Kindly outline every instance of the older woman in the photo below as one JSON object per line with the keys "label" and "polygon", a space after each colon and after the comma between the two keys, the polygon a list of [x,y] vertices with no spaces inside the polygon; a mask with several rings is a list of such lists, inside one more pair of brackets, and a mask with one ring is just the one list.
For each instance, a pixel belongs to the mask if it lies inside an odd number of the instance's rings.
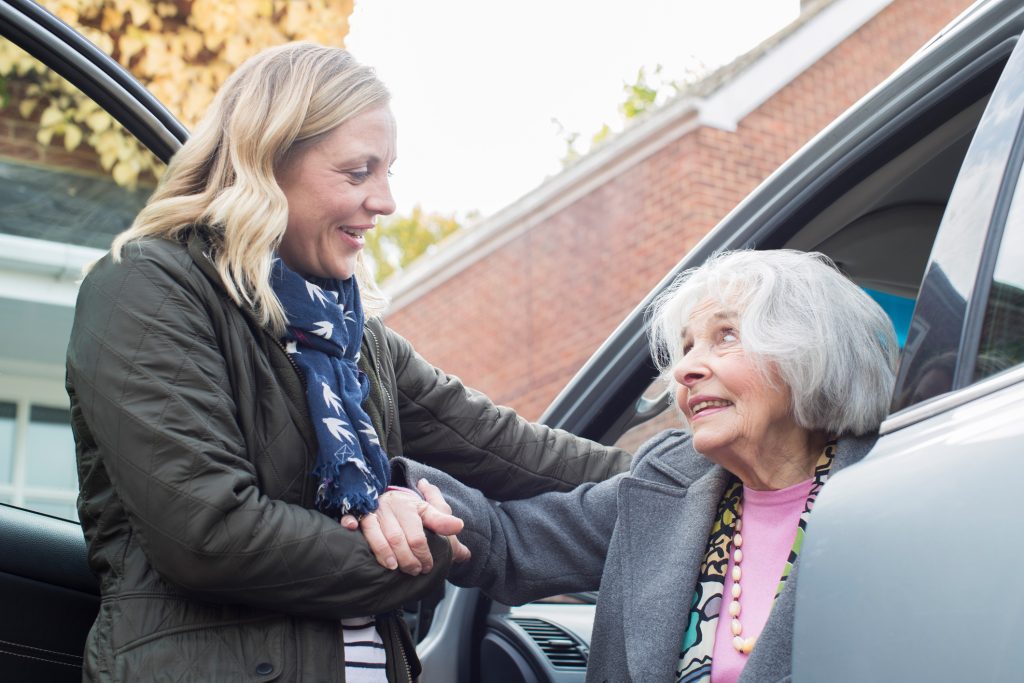
{"label": "older woman", "polygon": [[[376,317],[384,302],[362,265],[363,244],[377,217],[395,210],[387,175],[397,152],[395,126],[384,86],[344,50],[296,43],[263,52],[245,63],[226,83],[193,136],[174,157],[149,203],[82,283],[66,364],[80,479],[79,509],[92,568],[100,578],[102,603],[85,651],[85,680],[120,681],[162,680],[407,681],[419,672],[414,649],[397,609],[443,582],[451,551],[444,538],[421,534],[408,546],[388,508],[363,518],[385,536],[374,549],[389,568],[380,568],[362,535],[339,525],[339,516],[370,513],[397,493],[388,489],[388,456],[403,454],[426,460],[499,498],[563,489],[625,469],[629,456],[525,421],[429,365]],[[457,520],[424,511],[426,525],[447,535],[460,528]]]}
{"label": "older woman", "polygon": [[803,538],[816,497],[831,475],[862,458],[870,450],[889,403],[898,348],[892,325],[881,309],[823,256],[792,251],[744,251],[720,254],[687,274],[655,303],[652,335],[655,351],[688,429],[668,431],[650,440],[636,456],[630,472],[609,481],[495,506],[479,493],[419,464],[395,461],[397,478],[417,482],[429,501],[466,521],[461,537],[473,554],[471,561],[454,567],[450,578],[457,584],[479,586],[499,600],[514,604],[561,592],[600,589],[587,681],[777,681],[789,674],[796,570]]}

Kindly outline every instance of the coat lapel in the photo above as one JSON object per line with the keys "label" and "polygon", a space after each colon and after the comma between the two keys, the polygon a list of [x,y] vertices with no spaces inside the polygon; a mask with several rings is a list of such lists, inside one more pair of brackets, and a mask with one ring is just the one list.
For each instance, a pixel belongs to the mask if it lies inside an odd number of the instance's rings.
{"label": "coat lapel", "polygon": [[673,466],[673,460],[665,459],[655,468],[667,477],[665,483],[632,478],[624,480],[619,495],[620,524],[627,551],[622,563],[624,578],[624,600],[623,611],[626,655],[631,681],[670,681],[676,666],[689,613],[690,603],[715,513],[729,475],[719,467],[707,468],[695,481]]}

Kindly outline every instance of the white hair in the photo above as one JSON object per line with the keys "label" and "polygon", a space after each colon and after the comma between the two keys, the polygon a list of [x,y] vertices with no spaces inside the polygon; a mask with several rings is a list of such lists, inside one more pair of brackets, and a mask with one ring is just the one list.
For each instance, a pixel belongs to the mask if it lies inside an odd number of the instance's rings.
{"label": "white hair", "polygon": [[741,344],[767,382],[777,376],[791,392],[792,414],[797,424],[808,430],[820,430],[832,436],[859,435],[877,430],[889,408],[899,348],[892,323],[881,307],[853,282],[846,278],[826,255],[792,250],[739,251],[717,252],[701,266],[685,271],[649,308],[651,353],[670,390],[677,388],[671,371],[684,355],[682,334],[693,308],[708,299],[738,312]]}

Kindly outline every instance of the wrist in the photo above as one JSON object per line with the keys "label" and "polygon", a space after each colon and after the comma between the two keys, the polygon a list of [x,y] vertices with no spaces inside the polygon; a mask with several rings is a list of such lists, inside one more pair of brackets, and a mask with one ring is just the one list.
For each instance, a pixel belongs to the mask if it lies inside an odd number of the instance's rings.
{"label": "wrist", "polygon": [[396,492],[408,494],[414,496],[420,500],[425,500],[422,494],[417,490],[402,486],[390,485],[386,487],[385,492]]}

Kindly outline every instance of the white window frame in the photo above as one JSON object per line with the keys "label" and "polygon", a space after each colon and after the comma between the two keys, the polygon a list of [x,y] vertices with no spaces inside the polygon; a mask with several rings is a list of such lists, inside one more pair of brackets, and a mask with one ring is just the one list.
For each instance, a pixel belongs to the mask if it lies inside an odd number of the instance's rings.
{"label": "white window frame", "polygon": [[32,406],[69,409],[69,402],[62,375],[59,379],[52,376],[52,371],[44,374],[51,376],[31,376],[10,374],[0,367],[0,402],[11,403],[16,405],[14,436],[10,482],[0,482],[0,493],[10,504],[20,507],[27,507],[25,500],[38,500],[55,503],[75,505],[78,493],[77,486],[74,490],[52,487],[28,486],[26,481],[28,454],[27,444],[30,416]]}

